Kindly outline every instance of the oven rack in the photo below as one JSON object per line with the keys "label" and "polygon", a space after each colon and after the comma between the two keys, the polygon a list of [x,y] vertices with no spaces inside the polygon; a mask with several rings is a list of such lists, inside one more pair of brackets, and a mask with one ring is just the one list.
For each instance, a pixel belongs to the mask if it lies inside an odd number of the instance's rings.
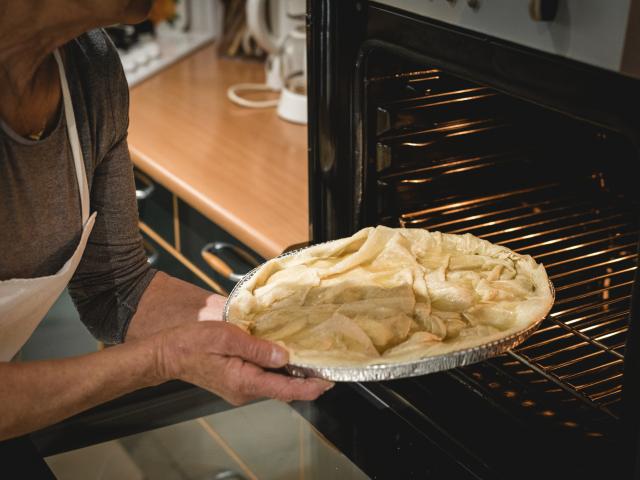
{"label": "oven rack", "polygon": [[447,74],[438,69],[432,68],[429,69],[416,71],[412,69],[407,72],[368,78],[367,80],[368,88],[375,96],[379,105],[383,105],[396,102],[400,100],[409,100],[430,95],[468,88],[469,82]]}
{"label": "oven rack", "polygon": [[423,96],[389,102],[377,107],[377,135],[388,135],[408,129],[412,130],[433,128],[442,123],[449,121],[454,121],[467,117],[469,110],[469,104],[473,104],[473,108],[475,116],[485,116],[494,111],[506,108],[504,99],[494,90],[484,87],[471,87],[458,89],[448,89],[442,92],[429,92]]}
{"label": "oven rack", "polygon": [[550,391],[558,388],[614,418],[618,418],[621,398],[624,355],[631,292],[636,262],[636,245],[639,228],[636,216],[624,200],[596,191],[591,194],[570,194],[571,190],[556,184],[548,184],[485,196],[449,198],[441,204],[425,209],[401,214],[398,220],[400,226],[423,228],[451,233],[470,233],[533,257],[544,264],[556,290],[556,302],[549,316],[528,340],[508,354],[495,360],[493,366],[533,388],[536,383]]}

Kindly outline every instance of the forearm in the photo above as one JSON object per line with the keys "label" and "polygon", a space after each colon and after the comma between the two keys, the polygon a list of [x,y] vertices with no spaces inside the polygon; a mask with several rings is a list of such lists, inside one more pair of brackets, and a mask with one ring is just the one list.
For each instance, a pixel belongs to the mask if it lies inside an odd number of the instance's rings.
{"label": "forearm", "polygon": [[0,440],[9,438],[33,431],[137,389],[161,383],[163,379],[159,378],[155,350],[151,341],[143,341],[109,348],[102,351],[82,356],[65,359],[16,363],[0,363],[0,436]]}
{"label": "forearm", "polygon": [[288,363],[288,352],[281,346],[248,334],[232,324],[219,321],[197,321],[202,320],[221,320],[225,298],[159,272],[153,279],[145,291],[127,331],[125,346],[132,342],[145,342],[144,338],[153,335],[157,342],[158,372],[166,379],[176,378],[209,390],[235,405],[239,405],[258,398],[268,397],[286,401],[299,400],[313,400],[333,385],[328,382],[318,379],[302,379],[274,373],[264,370],[281,368]]}
{"label": "forearm", "polygon": [[126,335],[126,342],[147,337],[161,330],[172,327],[178,326],[186,322],[194,322],[200,320],[222,320],[222,311],[226,298],[158,271],[145,291],[138,305],[137,311],[131,320]]}

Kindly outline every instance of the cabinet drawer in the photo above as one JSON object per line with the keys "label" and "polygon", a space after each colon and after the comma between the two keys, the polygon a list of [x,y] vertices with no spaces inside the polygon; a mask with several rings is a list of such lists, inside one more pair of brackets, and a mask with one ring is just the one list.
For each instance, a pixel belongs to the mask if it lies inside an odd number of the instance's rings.
{"label": "cabinet drawer", "polygon": [[134,173],[136,188],[136,193],[139,215],[140,220],[150,227],[164,239],[172,245],[175,245],[173,222],[173,197],[172,193],[140,170],[134,168]]}
{"label": "cabinet drawer", "polygon": [[168,274],[199,286],[208,290],[213,289],[203,281],[187,267],[177,259],[169,252],[143,232],[141,232],[143,239],[143,244],[150,264],[155,268]]}
{"label": "cabinet drawer", "polygon": [[262,257],[224,230],[201,214],[183,201],[178,200],[178,214],[180,222],[180,240],[182,253],[205,273],[229,291],[233,288],[241,276],[245,274],[264,261]]}

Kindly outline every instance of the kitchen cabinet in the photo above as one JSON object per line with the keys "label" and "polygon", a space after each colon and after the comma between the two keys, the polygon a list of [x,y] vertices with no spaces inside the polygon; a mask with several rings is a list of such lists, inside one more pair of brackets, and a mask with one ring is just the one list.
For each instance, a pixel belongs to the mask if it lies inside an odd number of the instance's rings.
{"label": "kitchen cabinet", "polygon": [[173,204],[174,198],[171,192],[161,184],[139,170],[135,170],[134,173],[136,188],[136,195],[138,207],[139,219],[143,222],[170,244],[175,244],[173,220]]}
{"label": "kitchen cabinet", "polygon": [[203,288],[211,290],[208,284],[201,279],[167,250],[163,248],[148,235],[141,231],[143,242],[147,256],[152,267],[176,277],[199,286]]}
{"label": "kitchen cabinet", "polygon": [[185,256],[230,292],[241,277],[264,261],[260,256],[237,239],[182,200],[178,200],[178,212],[181,242],[181,248]]}
{"label": "kitchen cabinet", "polygon": [[258,254],[213,222],[161,184],[140,170],[135,168],[136,192],[140,220],[139,224],[148,258],[153,267],[181,279],[221,294],[227,295],[243,275],[264,261]]}
{"label": "kitchen cabinet", "polygon": [[281,120],[273,109],[247,109],[231,104],[226,95],[227,88],[238,83],[258,83],[264,81],[264,65],[257,63],[219,58],[214,44],[200,50],[132,89],[131,93],[128,143],[134,165],[151,178],[160,183],[194,209],[264,258],[272,258],[291,245],[309,241],[306,127]]}

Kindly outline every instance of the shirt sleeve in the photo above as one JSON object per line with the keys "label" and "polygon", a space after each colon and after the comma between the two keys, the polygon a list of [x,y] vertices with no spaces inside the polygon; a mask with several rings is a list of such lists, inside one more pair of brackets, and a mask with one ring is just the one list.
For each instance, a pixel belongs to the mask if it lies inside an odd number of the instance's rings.
{"label": "shirt sleeve", "polygon": [[114,48],[113,50],[114,81],[107,86],[111,100],[111,118],[105,118],[103,128],[112,135],[111,146],[97,164],[93,174],[90,196],[91,212],[97,211],[97,217],[81,261],[69,285],[69,292],[80,314],[81,320],[96,338],[108,344],[120,343],[124,341],[129,323],[143,294],[156,272],[148,263],[138,226],[138,216],[133,169],[127,143],[128,115],[129,100],[127,84]]}

